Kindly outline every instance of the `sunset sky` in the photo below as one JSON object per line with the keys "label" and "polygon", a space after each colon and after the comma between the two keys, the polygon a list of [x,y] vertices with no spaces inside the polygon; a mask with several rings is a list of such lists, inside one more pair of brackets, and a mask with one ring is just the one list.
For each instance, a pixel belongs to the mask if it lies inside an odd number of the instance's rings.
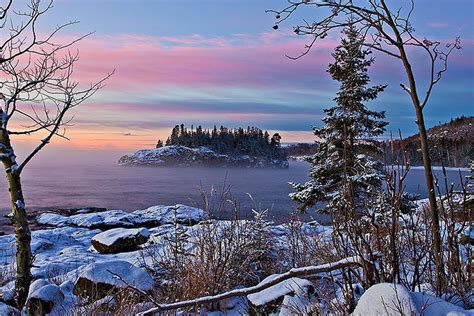
{"label": "sunset sky", "polygon": [[[264,13],[266,9],[282,8],[286,4],[286,0],[179,0],[57,0],[54,7],[40,23],[42,32],[68,20],[80,20],[80,24],[66,30],[62,36],[66,37],[77,36],[90,31],[96,32],[78,45],[81,57],[75,79],[85,83],[96,80],[111,70],[117,69],[106,87],[85,104],[74,111],[75,123],[68,131],[71,141],[56,140],[52,146],[58,148],[100,149],[132,151],[136,149],[153,147],[157,138],[165,138],[172,126],[181,123],[211,127],[215,124],[232,127],[253,125],[273,131],[280,131],[285,142],[312,141],[311,126],[320,126],[323,108],[331,105],[338,86],[326,73],[327,64],[332,61],[330,54],[339,40],[340,34],[333,34],[316,46],[310,54],[296,61],[287,59],[284,54],[295,55],[302,51],[309,38],[299,37],[292,32],[292,27],[304,18],[311,20],[314,10],[305,10],[296,15],[276,31],[272,29],[275,15]],[[428,127],[461,115],[474,115],[473,99],[474,77],[474,2],[470,0],[445,1],[417,0],[413,20],[417,35],[447,41],[461,35],[463,48],[452,57],[448,72],[436,89],[426,110],[426,119]],[[405,81],[401,66],[397,61],[375,54],[376,62],[371,71],[373,84],[389,84],[388,90],[368,106],[374,109],[385,110],[390,123],[386,135],[400,128],[405,136],[416,132],[414,112],[407,96],[398,85]],[[423,59],[414,54],[417,70],[423,67]],[[17,139],[24,146],[30,144],[35,138]]]}

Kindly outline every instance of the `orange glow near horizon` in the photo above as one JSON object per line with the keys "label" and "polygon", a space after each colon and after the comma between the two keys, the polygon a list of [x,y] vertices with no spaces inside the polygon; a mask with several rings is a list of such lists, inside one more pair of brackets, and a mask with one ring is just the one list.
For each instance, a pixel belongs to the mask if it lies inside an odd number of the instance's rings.
{"label": "orange glow near horizon", "polygon": [[[158,139],[165,141],[170,133],[171,129],[167,128],[161,128],[153,130],[142,130],[132,133],[117,129],[97,129],[83,128],[75,126],[68,129],[66,136],[70,139],[68,140],[58,137],[54,137],[46,149],[51,148],[57,150],[82,150],[105,151],[133,151],[141,149],[149,149],[154,148]],[[285,143],[310,142],[314,141],[314,136],[311,131],[306,132],[298,131],[275,131],[273,130],[268,133],[273,133],[278,132],[282,137],[282,141]],[[19,147],[22,152],[26,152],[38,145],[41,139],[40,135],[34,136],[16,136],[12,137],[12,142],[15,147]]]}
{"label": "orange glow near horizon", "polygon": [[[102,129],[81,128],[80,126],[69,127],[66,136],[71,140],[67,140],[59,137],[54,137],[45,150],[49,148],[57,150],[83,150],[106,151],[133,151],[141,149],[149,149],[154,148],[158,139],[165,141],[170,133],[171,129],[167,128],[162,128],[154,130],[142,130],[135,132],[124,132],[123,130],[111,128],[106,130]],[[309,142],[314,141],[314,136],[311,131],[281,131],[269,130],[269,133],[279,132],[282,137],[282,141],[286,143]],[[34,148],[41,141],[41,135],[35,136],[16,136],[12,137],[12,142],[15,147],[19,147],[22,152],[26,152]]]}

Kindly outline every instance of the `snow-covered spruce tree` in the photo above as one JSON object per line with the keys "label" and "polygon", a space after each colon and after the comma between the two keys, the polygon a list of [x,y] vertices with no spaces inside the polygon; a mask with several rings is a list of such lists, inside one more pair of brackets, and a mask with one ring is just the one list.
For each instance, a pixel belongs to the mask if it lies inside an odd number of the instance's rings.
{"label": "snow-covered spruce tree", "polygon": [[[328,70],[333,79],[340,82],[340,89],[335,99],[336,105],[325,110],[324,126],[319,129],[314,127],[314,134],[322,140],[317,151],[309,160],[312,165],[309,181],[303,184],[292,184],[296,192],[290,194],[291,198],[299,203],[302,211],[314,206],[320,202],[324,205],[318,211],[331,215],[334,229],[333,241],[335,249],[340,256],[364,255],[371,254],[370,237],[368,241],[364,230],[365,222],[359,220],[365,215],[373,215],[383,210],[385,201],[382,185],[385,176],[382,163],[371,156],[380,150],[373,139],[382,134],[387,123],[383,121],[384,113],[369,110],[363,103],[375,99],[386,86],[380,85],[369,87],[368,67],[375,61],[367,56],[371,53],[363,48],[364,40],[355,27],[350,25],[342,31],[344,36],[333,55],[335,62],[329,65]],[[354,277],[349,271],[343,271],[344,297],[340,307],[346,312],[351,312],[355,307],[353,284],[355,282]],[[364,267],[365,280],[363,286],[368,287],[374,283],[372,266]]]}
{"label": "snow-covered spruce tree", "polygon": [[328,70],[333,79],[341,83],[339,92],[334,100],[337,104],[325,110],[324,127],[313,129],[315,135],[322,140],[317,151],[309,160],[312,165],[309,181],[303,184],[292,184],[296,192],[290,194],[291,198],[299,203],[302,211],[306,210],[320,202],[326,203],[320,211],[334,215],[338,212],[357,210],[361,203],[366,203],[368,199],[376,199],[381,190],[381,184],[384,176],[382,163],[372,158],[369,153],[376,153],[379,149],[372,139],[382,134],[387,123],[383,120],[384,112],[370,111],[363,103],[374,99],[386,87],[382,85],[367,87],[370,81],[367,71],[374,60],[367,57],[371,52],[363,49],[363,39],[352,25],[343,30],[344,37],[333,54],[335,62],[329,65]]}

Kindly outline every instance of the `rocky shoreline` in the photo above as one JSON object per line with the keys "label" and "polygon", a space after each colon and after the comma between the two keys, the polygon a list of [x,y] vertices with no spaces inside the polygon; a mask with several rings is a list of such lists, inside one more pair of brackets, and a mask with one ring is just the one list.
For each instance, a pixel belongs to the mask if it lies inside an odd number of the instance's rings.
{"label": "rocky shoreline", "polygon": [[[132,286],[148,294],[161,283],[149,269],[150,262],[143,257],[149,250],[162,251],[167,247],[166,239],[172,237],[178,229],[190,237],[207,225],[227,225],[230,221],[210,219],[207,213],[198,208],[178,204],[170,206],[157,205],[146,209],[127,212],[120,210],[86,209],[78,209],[36,214],[34,221],[36,230],[32,231],[32,251],[35,257],[32,273],[34,280],[30,288],[30,294],[26,308],[28,312],[34,314],[39,311],[53,315],[60,315],[66,310],[72,310],[82,303],[84,311],[98,304],[113,304],[106,302],[112,295],[121,295]],[[15,237],[11,234],[0,236],[0,271],[11,271],[0,278],[0,312],[18,312],[13,307]],[[275,241],[283,244],[287,228],[283,225],[273,225],[265,228]],[[301,224],[303,229],[308,235],[329,233],[330,229],[315,222]],[[143,297],[144,304],[136,306],[141,310],[151,307]],[[284,296],[294,292],[286,290],[280,295]],[[229,312],[235,307],[229,306]]]}

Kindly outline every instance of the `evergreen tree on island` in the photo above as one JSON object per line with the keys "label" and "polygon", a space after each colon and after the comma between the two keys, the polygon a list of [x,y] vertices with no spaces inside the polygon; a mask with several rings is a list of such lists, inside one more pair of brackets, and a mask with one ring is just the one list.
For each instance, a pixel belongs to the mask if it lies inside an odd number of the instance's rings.
{"label": "evergreen tree on island", "polygon": [[290,194],[291,198],[300,204],[300,210],[304,211],[320,202],[326,203],[321,212],[334,215],[338,214],[347,219],[347,214],[355,214],[362,204],[380,197],[381,185],[384,175],[382,163],[372,158],[371,153],[376,154],[379,150],[374,139],[383,133],[386,125],[384,112],[371,111],[363,103],[376,99],[377,95],[384,90],[385,86],[381,85],[367,87],[370,81],[367,71],[369,66],[374,62],[373,58],[368,58],[370,51],[364,49],[363,38],[352,24],[343,31],[344,37],[332,55],[336,61],[328,66],[328,71],[334,80],[340,82],[340,89],[335,99],[336,105],[324,110],[327,116],[323,119],[324,125],[321,129],[313,128],[314,134],[321,139],[321,143],[316,153],[308,159],[312,165],[309,181],[303,184],[292,184],[295,192]]}
{"label": "evergreen tree on island", "polygon": [[[171,132],[165,143],[166,146],[178,145],[192,148],[201,147],[206,147],[222,154],[239,155],[246,155],[274,160],[286,160],[286,152],[281,146],[281,137],[279,133],[275,133],[270,137],[268,131],[263,132],[260,128],[250,126],[245,129],[241,127],[232,129],[222,126],[218,127],[214,126],[212,130],[204,129],[199,125],[195,129],[193,125],[189,130],[184,124],[174,126]],[[156,149],[158,145],[163,143],[159,140]]]}

